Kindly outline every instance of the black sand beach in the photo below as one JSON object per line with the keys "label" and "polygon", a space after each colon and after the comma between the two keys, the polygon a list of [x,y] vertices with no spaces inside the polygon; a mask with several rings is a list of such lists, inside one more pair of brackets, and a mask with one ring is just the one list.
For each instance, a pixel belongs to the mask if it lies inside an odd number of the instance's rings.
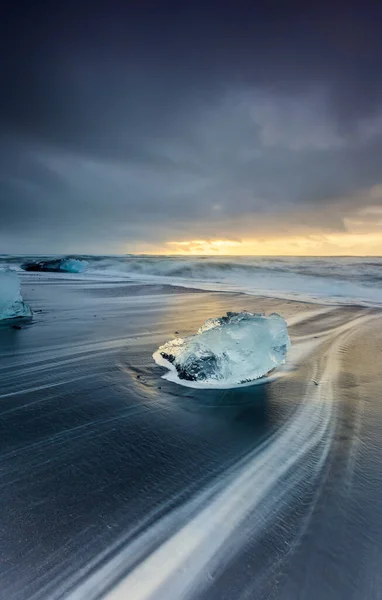
{"label": "black sand beach", "polygon": [[[206,600],[333,600],[375,600],[382,597],[382,456],[381,311],[373,308],[324,306],[231,293],[205,292],[167,286],[90,282],[38,274],[23,276],[23,296],[35,311],[33,322],[18,329],[3,325],[0,329],[1,488],[0,597],[5,600],[90,600],[103,597],[133,600],[179,600],[183,598]],[[194,332],[206,318],[242,309],[279,313],[287,319],[293,347],[281,375],[265,384],[230,390],[193,390],[161,379],[165,371],[154,363],[151,353],[177,332],[184,336]]]}

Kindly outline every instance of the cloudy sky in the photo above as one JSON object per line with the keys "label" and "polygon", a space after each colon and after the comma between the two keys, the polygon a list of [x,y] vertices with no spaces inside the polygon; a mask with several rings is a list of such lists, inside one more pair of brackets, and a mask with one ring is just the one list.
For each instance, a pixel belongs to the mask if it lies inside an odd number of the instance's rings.
{"label": "cloudy sky", "polygon": [[274,254],[382,254],[382,3],[368,1],[272,2],[137,1],[49,2],[9,2],[0,19],[0,136],[0,253],[119,253],[132,252]]}

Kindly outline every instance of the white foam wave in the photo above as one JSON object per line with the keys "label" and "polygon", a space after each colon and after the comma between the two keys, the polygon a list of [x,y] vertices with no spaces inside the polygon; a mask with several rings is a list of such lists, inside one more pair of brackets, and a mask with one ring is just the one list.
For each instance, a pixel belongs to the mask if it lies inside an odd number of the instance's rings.
{"label": "white foam wave", "polygon": [[288,258],[226,257],[222,258],[158,257],[120,257],[94,263],[89,260],[89,273],[96,277],[102,272],[106,275],[118,278],[129,277],[138,281],[173,285],[215,291],[241,292],[270,297],[336,304],[358,304],[381,306],[380,285],[382,281],[382,259],[338,258],[319,259],[299,258]]}

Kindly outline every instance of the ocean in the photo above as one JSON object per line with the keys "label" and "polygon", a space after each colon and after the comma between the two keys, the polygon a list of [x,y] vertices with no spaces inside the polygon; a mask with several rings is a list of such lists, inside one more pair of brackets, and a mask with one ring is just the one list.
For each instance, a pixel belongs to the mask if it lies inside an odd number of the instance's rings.
{"label": "ocean", "polygon": [[[128,281],[133,280],[148,283],[161,283],[207,290],[234,291],[257,295],[288,299],[299,299],[315,302],[374,305],[378,306],[382,304],[382,257],[233,257],[145,256],[104,256],[70,255],[74,259],[86,261],[88,266],[83,276],[91,279]],[[55,257],[13,256],[0,255],[0,268],[6,266],[19,269],[22,263],[28,260],[40,260],[67,257],[59,256]]]}

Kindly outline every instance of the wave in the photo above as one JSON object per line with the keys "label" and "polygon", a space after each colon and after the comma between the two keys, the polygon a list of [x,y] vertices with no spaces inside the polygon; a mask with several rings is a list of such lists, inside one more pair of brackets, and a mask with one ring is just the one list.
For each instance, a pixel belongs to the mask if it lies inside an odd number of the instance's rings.
{"label": "wave", "polygon": [[238,292],[282,298],[339,304],[352,304],[381,305],[382,257],[355,258],[351,257],[316,258],[304,257],[220,257],[141,256],[134,255],[112,256],[75,255],[48,257],[7,257],[3,255],[0,259],[0,265],[18,268],[23,261],[33,259],[70,259],[87,261],[88,265],[87,273],[83,276],[87,278],[116,279],[120,281],[133,280],[149,283],[159,283],[210,290]]}

